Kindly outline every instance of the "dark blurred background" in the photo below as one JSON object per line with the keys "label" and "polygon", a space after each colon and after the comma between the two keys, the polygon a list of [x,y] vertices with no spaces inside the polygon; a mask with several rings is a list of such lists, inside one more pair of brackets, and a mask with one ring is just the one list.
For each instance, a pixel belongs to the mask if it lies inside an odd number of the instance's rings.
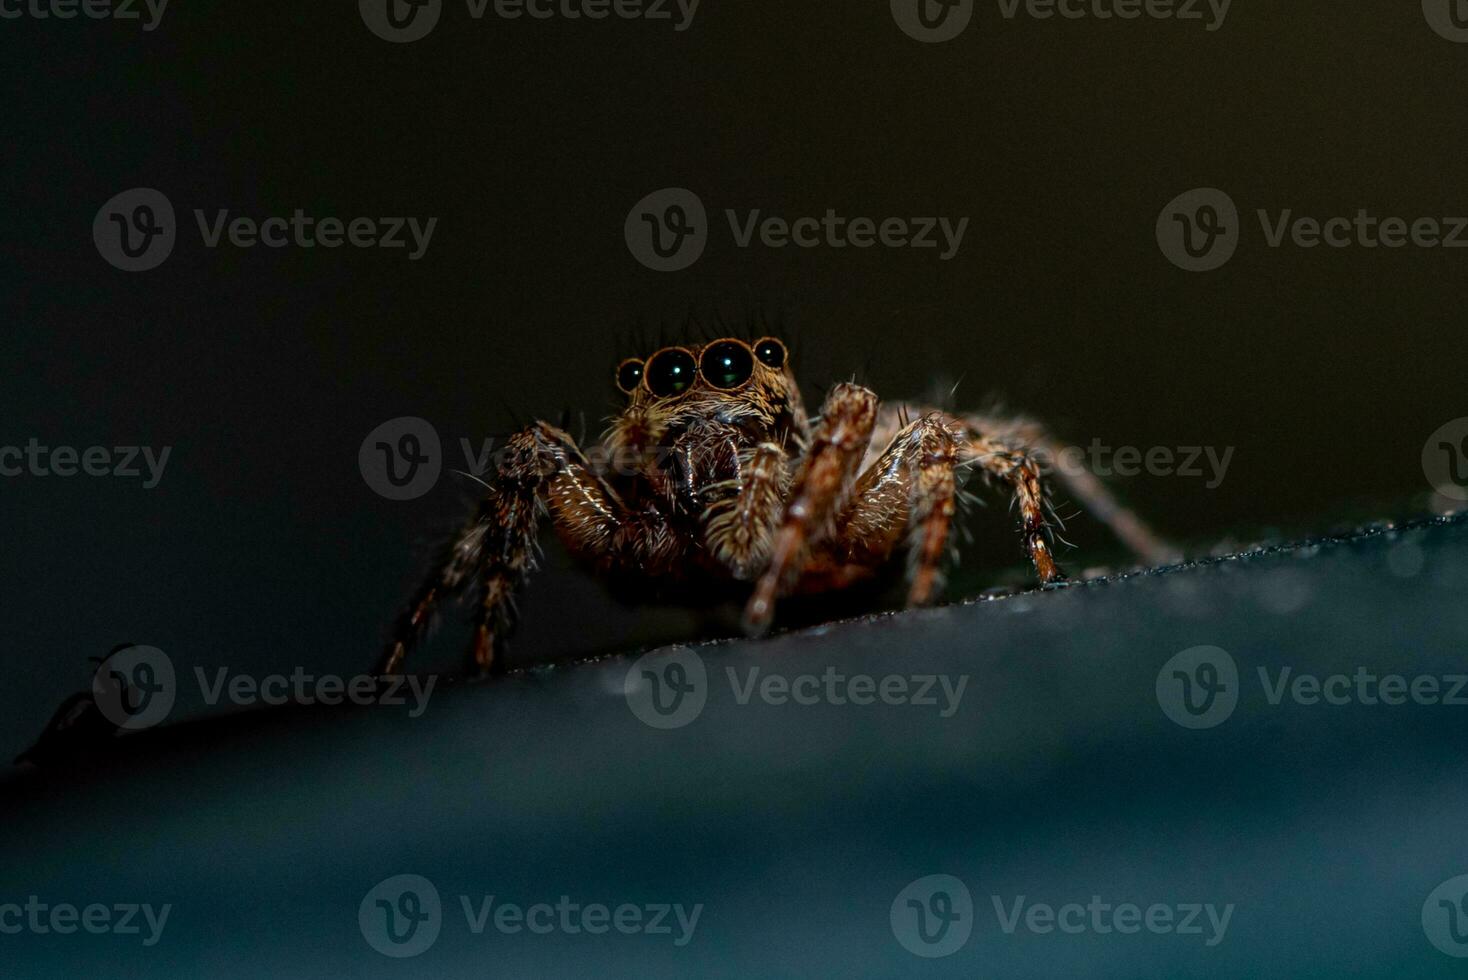
{"label": "dark blurred background", "polygon": [[[161,480],[25,475],[0,479],[0,578],[9,678],[0,688],[0,749],[19,750],[114,643],[160,646],[181,668],[353,673],[367,668],[440,533],[458,523],[474,484],[447,472],[427,496],[399,503],[373,493],[358,468],[358,447],[371,429],[400,415],[430,420],[456,467],[459,440],[503,435],[518,418],[585,412],[591,433],[616,406],[612,375],[629,324],[679,323],[690,310],[770,311],[794,339],[808,398],[853,374],[887,397],[909,397],[960,380],[959,403],[1005,399],[1079,444],[1234,448],[1225,480],[1148,475],[1116,481],[1117,493],[1194,551],[1432,508],[1420,460],[1425,439],[1463,411],[1465,256],[1453,250],[1267,247],[1254,211],[1440,218],[1467,213],[1461,100],[1468,50],[1435,34],[1416,4],[1236,3],[1216,32],[1203,21],[1006,18],[983,2],[959,38],[929,45],[904,35],[884,3],[804,5],[703,0],[686,31],[672,21],[473,18],[451,1],[427,38],[393,45],[369,31],[353,2],[287,5],[170,5],[152,32],[135,22],[22,18],[3,22],[3,130],[0,445],[173,447]],[[515,656],[528,659],[601,651],[695,629],[692,617],[620,610],[553,552],[525,598]],[[962,248],[947,262],[931,250],[734,247],[723,209],[780,215],[968,217]],[[193,209],[250,216],[437,217],[430,247],[417,262],[400,249],[204,248]],[[1185,273],[1163,257],[1153,230],[1164,204],[1195,186],[1225,189],[1244,215],[1237,255],[1213,273]],[[178,211],[178,241],[168,261],[148,272],[122,273],[98,255],[91,224],[103,202],[132,187],[158,188]],[[710,210],[710,244],[691,268],[664,274],[638,264],[622,235],[631,206],[670,185],[692,189]],[[982,517],[965,589],[1024,576],[1003,504]],[[1072,568],[1124,557],[1098,525],[1072,521]],[[456,667],[462,633],[447,628],[421,666]]]}

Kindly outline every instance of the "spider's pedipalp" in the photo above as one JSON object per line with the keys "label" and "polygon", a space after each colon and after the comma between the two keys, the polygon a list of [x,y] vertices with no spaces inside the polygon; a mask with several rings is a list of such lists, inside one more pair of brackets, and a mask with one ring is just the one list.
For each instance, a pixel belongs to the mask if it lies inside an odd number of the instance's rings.
{"label": "spider's pedipalp", "polygon": [[709,487],[705,498],[713,497],[706,505],[701,516],[705,545],[716,560],[728,568],[736,580],[749,581],[766,566],[790,481],[785,454],[780,445],[761,443],[752,449],[733,452],[737,473],[733,479]]}

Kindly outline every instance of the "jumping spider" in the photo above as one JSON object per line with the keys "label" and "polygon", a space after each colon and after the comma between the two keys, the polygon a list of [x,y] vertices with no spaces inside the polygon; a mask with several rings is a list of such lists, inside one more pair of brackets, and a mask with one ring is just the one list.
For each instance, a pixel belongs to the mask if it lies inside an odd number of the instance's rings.
{"label": "jumping spider", "polygon": [[[881,404],[873,392],[852,382],[835,385],[816,419],[808,420],[784,343],[768,335],[751,343],[732,338],[660,349],[649,358],[622,360],[615,381],[627,400],[600,443],[600,457],[628,463],[601,473],[563,429],[538,421],[510,437],[486,495],[396,624],[382,661],[383,673],[396,672],[441,600],[478,587],[470,655],[478,670],[488,671],[512,618],[512,593],[533,566],[542,516],[547,514],[570,554],[604,577],[716,589],[746,583],[745,627],[752,634],[766,630],[781,595],[841,589],[871,576],[903,549],[909,557],[908,605],[929,604],[938,589],[963,476],[972,469],[1014,495],[1025,547],[1043,584],[1063,578],[1052,552],[1052,512],[1038,453],[1060,450],[1037,424],[1022,419],[958,414],[901,403]],[[1058,472],[1070,492],[1138,554],[1154,561],[1170,551],[1090,473],[1071,467]]]}

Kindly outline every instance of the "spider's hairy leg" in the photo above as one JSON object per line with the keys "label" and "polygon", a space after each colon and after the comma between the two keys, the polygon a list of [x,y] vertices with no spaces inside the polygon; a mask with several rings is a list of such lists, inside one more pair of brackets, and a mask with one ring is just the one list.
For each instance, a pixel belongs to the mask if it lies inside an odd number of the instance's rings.
{"label": "spider's hairy leg", "polygon": [[490,497],[486,497],[479,506],[474,517],[460,530],[434,565],[434,570],[415,592],[407,607],[394,623],[389,641],[381,659],[378,673],[386,675],[397,674],[408,651],[426,632],[436,609],[442,600],[460,594],[477,567],[483,542],[495,509]]}
{"label": "spider's hairy leg", "polygon": [[957,483],[955,468],[966,436],[959,425],[935,411],[904,425],[892,438],[885,450],[856,480],[851,500],[838,521],[837,548],[846,562],[876,566],[887,559],[906,533],[910,541],[911,571],[908,605],[924,605],[931,601],[938,587],[952,520],[956,511]]}
{"label": "spider's hairy leg", "polygon": [[838,384],[827,397],[807,451],[792,482],[789,501],[771,547],[770,560],[746,606],[744,617],[746,630],[755,634],[767,628],[772,618],[776,597],[787,587],[804,562],[807,548],[832,533],[835,515],[844,507],[876,422],[878,401],[875,393],[854,383]]}
{"label": "spider's hairy leg", "polygon": [[1041,452],[1060,481],[1086,512],[1109,528],[1117,538],[1139,557],[1151,564],[1165,564],[1180,559],[1181,550],[1160,536],[1133,511],[1120,504],[1102,481],[1083,464],[1064,462],[1073,449],[1049,434],[1043,426],[1029,419],[968,415],[963,418],[974,437],[988,433],[1010,444],[1022,444]]}
{"label": "spider's hairy leg", "polygon": [[480,589],[469,656],[478,671],[488,671],[494,664],[496,638],[510,624],[512,592],[534,565],[536,544],[543,508],[548,508],[553,521],[573,551],[583,554],[605,553],[617,532],[628,522],[625,507],[595,472],[567,433],[538,421],[509,438],[495,480],[468,523],[461,529],[396,624],[382,662],[381,673],[397,673],[408,650],[420,639],[436,606],[476,582]]}
{"label": "spider's hairy leg", "polygon": [[777,444],[765,442],[743,451],[736,450],[732,453],[736,476],[708,489],[715,498],[705,505],[701,518],[705,547],[737,580],[746,581],[753,578],[767,563],[789,483],[785,452]]}
{"label": "spider's hairy leg", "polygon": [[1024,444],[993,435],[975,434],[962,451],[963,462],[971,462],[978,467],[991,479],[1009,485],[1019,510],[1026,550],[1034,565],[1042,583],[1046,584],[1063,579],[1064,575],[1054,559],[1051,543],[1052,532],[1046,516],[1050,508],[1040,462]]}

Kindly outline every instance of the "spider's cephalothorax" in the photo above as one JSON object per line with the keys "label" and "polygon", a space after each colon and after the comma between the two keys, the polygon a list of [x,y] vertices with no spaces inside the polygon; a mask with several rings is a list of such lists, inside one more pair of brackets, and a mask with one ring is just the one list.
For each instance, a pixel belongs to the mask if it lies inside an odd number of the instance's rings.
{"label": "spider's cephalothorax", "polygon": [[[744,622],[752,633],[768,627],[779,595],[840,588],[861,581],[903,553],[909,558],[909,605],[927,604],[938,590],[963,476],[972,470],[1008,490],[1017,505],[1025,547],[1043,583],[1062,577],[1052,555],[1051,514],[1038,452],[1059,449],[1036,424],[1024,420],[957,414],[900,403],[881,404],[873,392],[852,382],[835,385],[815,420],[807,419],[784,343],[767,336],[751,343],[731,337],[697,345],[666,347],[645,358],[622,361],[615,382],[628,400],[593,453],[584,453],[566,432],[537,421],[510,437],[486,496],[397,623],[382,669],[394,673],[441,600],[477,586],[471,658],[481,671],[492,667],[497,642],[509,625],[514,590],[532,566],[541,518],[547,514],[571,554],[602,575],[650,580],[749,583]],[[1139,554],[1158,560],[1170,553],[1133,514],[1119,507],[1093,474],[1066,469],[1058,473],[1070,490]]]}

